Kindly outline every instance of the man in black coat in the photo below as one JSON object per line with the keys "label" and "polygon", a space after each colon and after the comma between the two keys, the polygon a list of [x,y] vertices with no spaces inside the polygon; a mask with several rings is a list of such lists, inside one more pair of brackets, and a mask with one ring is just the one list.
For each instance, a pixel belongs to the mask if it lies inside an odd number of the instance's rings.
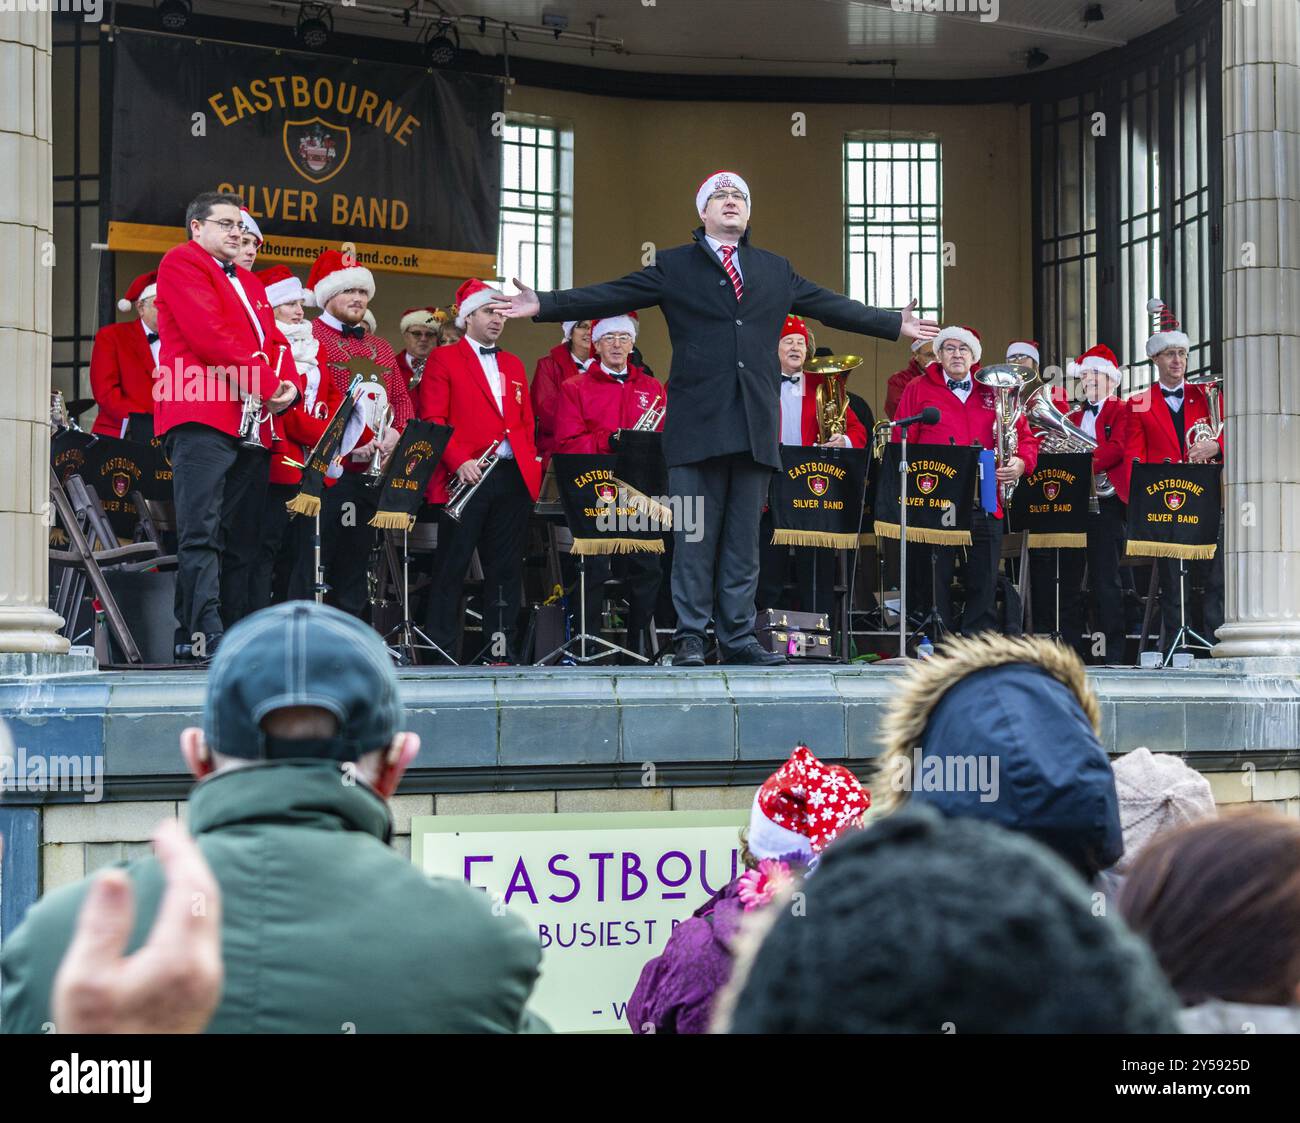
{"label": "man in black coat", "polygon": [[709,176],[698,188],[695,205],[704,225],[694,231],[692,244],[661,251],[653,265],[612,282],[539,294],[515,279],[519,292],[509,300],[507,315],[545,322],[597,318],[658,305],[667,320],[673,349],[663,441],[671,494],[679,512],[696,515],[695,526],[676,519],[671,586],[678,617],[674,666],[702,666],[707,623],[713,619],[721,658],[730,664],[781,665],[784,657],[765,651],[754,637],[754,602],[759,570],[758,526],[772,471],[779,469],[779,368],[776,344],[788,313],[811,316],[832,327],[892,340],[933,337],[939,326],[914,315],[915,301],[900,313],[873,309],[799,277],[788,260],[749,244],[750,191],[743,178],[725,170]]}

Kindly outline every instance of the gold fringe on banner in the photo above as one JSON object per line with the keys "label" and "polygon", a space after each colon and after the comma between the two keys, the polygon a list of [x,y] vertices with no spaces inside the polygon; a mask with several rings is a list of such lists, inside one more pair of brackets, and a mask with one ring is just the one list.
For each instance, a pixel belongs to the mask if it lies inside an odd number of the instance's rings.
{"label": "gold fringe on banner", "polygon": [[1087,533],[1036,533],[1030,532],[1028,538],[1028,545],[1030,549],[1073,548],[1087,548]]}
{"label": "gold fringe on banner", "polygon": [[400,512],[377,511],[367,525],[381,529],[402,529],[408,531],[414,527],[416,520],[416,516]]}
{"label": "gold fringe on banner", "polygon": [[774,529],[771,541],[773,545],[787,545],[817,547],[836,549],[852,549],[857,547],[859,536],[856,532],[845,534],[825,532],[802,531],[789,529]]}
{"label": "gold fringe on banner", "polygon": [[[970,531],[922,528],[908,526],[908,542],[949,546],[966,546],[971,544]],[[878,537],[896,539],[900,539],[900,524],[889,523],[877,521],[874,525],[874,531]]]}
{"label": "gold fringe on banner", "polygon": [[593,555],[639,553],[663,553],[665,549],[661,538],[643,539],[610,537],[595,539],[574,537],[570,553],[577,555]]}
{"label": "gold fringe on banner", "polygon": [[1190,560],[1208,560],[1213,558],[1216,552],[1216,545],[1187,545],[1153,541],[1131,540],[1126,543],[1126,555],[1131,556],[1164,557],[1179,558]]}
{"label": "gold fringe on banner", "polygon": [[863,533],[858,536],[858,546],[863,547],[875,547],[877,544],[877,536],[873,533]]}
{"label": "gold fringe on banner", "polygon": [[314,517],[319,513],[321,506],[321,500],[317,497],[302,492],[286,503],[286,508],[291,512],[309,517]]}
{"label": "gold fringe on banner", "polygon": [[654,520],[663,531],[672,531],[672,519],[671,510],[667,507],[616,477],[611,477],[613,483],[626,492],[628,505]]}

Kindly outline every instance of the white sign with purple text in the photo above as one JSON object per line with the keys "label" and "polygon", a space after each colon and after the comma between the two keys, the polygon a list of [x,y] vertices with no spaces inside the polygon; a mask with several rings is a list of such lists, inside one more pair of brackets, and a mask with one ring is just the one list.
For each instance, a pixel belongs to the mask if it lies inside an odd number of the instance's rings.
{"label": "white sign with purple text", "polygon": [[674,927],[739,874],[739,830],[749,821],[746,811],[606,813],[443,816],[418,816],[412,819],[412,860],[428,875],[462,878],[523,918],[536,931],[543,951],[541,976],[529,1006],[558,1032],[627,1031],[626,1006],[645,962],[661,953]]}

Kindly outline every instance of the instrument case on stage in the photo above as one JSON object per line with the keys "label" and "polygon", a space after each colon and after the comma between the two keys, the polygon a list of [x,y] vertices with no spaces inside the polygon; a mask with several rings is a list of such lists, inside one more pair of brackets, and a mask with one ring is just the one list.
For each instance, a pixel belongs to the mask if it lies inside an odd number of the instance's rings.
{"label": "instrument case on stage", "polygon": [[771,609],[764,609],[756,615],[756,639],[767,650],[785,655],[790,662],[814,662],[832,661],[836,658],[832,643],[828,616],[824,614]]}

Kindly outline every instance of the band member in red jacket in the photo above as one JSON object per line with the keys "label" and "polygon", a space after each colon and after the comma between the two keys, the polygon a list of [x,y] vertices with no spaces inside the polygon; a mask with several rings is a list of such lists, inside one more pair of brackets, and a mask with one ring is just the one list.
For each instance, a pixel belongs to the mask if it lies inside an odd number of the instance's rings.
{"label": "band member in red jacket", "polygon": [[[661,383],[628,361],[639,329],[635,313],[598,319],[590,325],[589,333],[596,355],[583,374],[562,383],[555,429],[555,451],[561,453],[612,454],[618,450],[611,445],[618,431],[636,428],[648,410],[663,411],[667,399]],[[604,583],[612,577],[627,583],[629,606],[625,647],[641,656],[649,652],[648,631],[662,579],[662,554],[632,553],[619,555],[596,555],[586,558],[586,617],[588,634],[599,634]],[[661,415],[651,428],[661,432],[664,419]]]}
{"label": "band member in red jacket", "polygon": [[405,346],[396,356],[398,366],[407,380],[408,390],[413,393],[421,378],[429,355],[439,344],[445,313],[433,306],[406,309],[398,323]]}
{"label": "band member in red jacket", "polygon": [[[783,608],[830,614],[834,607],[835,550],[817,547],[794,547],[772,544],[773,526],[770,509],[764,509],[760,526],[760,571],[756,605],[759,611],[769,608]],[[825,383],[825,376],[802,370],[811,350],[811,338],[803,319],[790,314],[786,321],[777,347],[781,366],[781,445],[820,445],[816,406],[817,389]],[[851,406],[846,415],[847,433],[825,444],[829,447],[866,448],[868,438],[866,429]],[[797,601],[787,602],[783,596],[793,551]]]}
{"label": "band member in red jacket", "polygon": [[92,393],[99,408],[93,428],[94,433],[122,437],[130,413],[153,413],[153,373],[158,362],[161,345],[157,327],[158,316],[155,304],[157,272],[148,272],[135,278],[118,304],[119,311],[125,312],[136,309],[137,320],[107,324],[96,333],[91,357],[90,374]]}
{"label": "band member in red jacket", "polygon": [[538,361],[531,386],[532,404],[537,423],[537,446],[544,472],[551,454],[557,450],[556,431],[561,389],[565,382],[583,373],[592,362],[592,323],[588,320],[563,322],[564,340]]}
{"label": "band member in red jacket", "polygon": [[[1115,489],[1115,496],[1098,496],[1098,513],[1089,516],[1087,550],[1067,549],[1060,550],[1061,635],[1088,662],[1117,665],[1125,661],[1125,619],[1120,564],[1124,549],[1130,467],[1126,452],[1130,421],[1128,405],[1116,395],[1122,376],[1116,356],[1107,346],[1098,344],[1070,364],[1068,373],[1079,380],[1085,402],[1067,418],[1098,442],[1093,455],[1093,478],[1104,476]],[[1085,634],[1085,602],[1082,588],[1085,562],[1094,622],[1104,644],[1099,651],[1095,638]]]}
{"label": "band member in red jacket", "polygon": [[[994,449],[995,393],[973,381],[973,374],[980,369],[982,346],[979,335],[967,327],[947,326],[935,338],[937,361],[928,367],[925,375],[908,386],[898,406],[898,416],[907,417],[921,413],[928,405],[938,407],[941,416],[938,425],[914,424],[909,431],[909,446],[929,444],[968,446],[976,443],[985,449]],[[1000,630],[995,604],[997,574],[1000,561],[1004,514],[999,493],[996,513],[988,514],[976,503],[971,522],[972,543],[968,549],[965,576],[966,605],[960,630],[966,635]],[[1009,462],[998,467],[995,478],[1002,484],[1032,473],[1037,462],[1038,443],[1023,416],[1017,421],[1018,452]],[[935,551],[935,603],[945,627],[952,628],[950,585],[958,548],[938,546],[921,548]],[[893,440],[901,440],[901,430],[894,429]],[[930,555],[925,554],[927,570]]]}
{"label": "band member in red jacket", "polygon": [[891,421],[896,416],[898,405],[903,392],[910,383],[923,375],[927,366],[935,360],[934,348],[932,340],[913,340],[911,346],[911,357],[907,366],[894,374],[888,379],[884,411],[886,417]]}
{"label": "band member in red jacket", "polygon": [[[459,521],[441,516],[433,582],[428,603],[427,634],[453,657],[459,623],[457,612],[467,567],[476,547],[482,564],[484,641],[479,657],[495,663],[518,661],[513,641],[521,600],[522,556],[528,516],[539,493],[541,474],[534,443],[534,420],[525,370],[519,358],[498,346],[507,317],[490,306],[507,298],[475,278],[458,288],[456,325],[466,333],[457,345],[435,349],[416,393],[419,417],[453,427],[453,433],[429,485],[428,502],[446,505],[452,478],[464,485],[479,485]],[[485,478],[479,460],[497,440],[497,462]]]}
{"label": "band member in red jacket", "polygon": [[328,602],[361,619],[367,603],[370,554],[376,540],[376,530],[368,524],[376,510],[377,489],[367,483],[365,473],[377,455],[381,463],[392,452],[414,411],[404,375],[399,368],[392,347],[383,338],[366,331],[364,317],[375,290],[375,279],[367,268],[331,249],[318,256],[307,283],[322,314],[312,322],[312,334],[319,344],[318,359],[323,377],[341,394],[346,393],[355,373],[376,373],[381,378],[393,417],[382,438],[367,441],[343,459],[343,475],[323,493],[320,517],[322,564],[329,589]]}
{"label": "band member in red jacket", "polygon": [[[1210,419],[1209,403],[1205,387],[1185,383],[1190,341],[1164,303],[1154,298],[1147,306],[1156,319],[1155,328],[1145,347],[1157,370],[1158,381],[1128,400],[1131,419],[1126,458],[1147,463],[1173,462],[1208,463],[1224,457],[1224,439],[1188,441],[1188,434],[1198,421]],[[1221,520],[1218,547],[1212,560],[1187,562],[1185,581],[1188,625],[1211,643],[1223,621],[1223,529]],[[1160,574],[1162,619],[1166,638],[1174,636],[1181,624],[1179,603],[1179,566],[1176,559],[1157,559]],[[1189,592],[1200,588],[1200,596]]]}
{"label": "band member in red jacket", "polygon": [[[238,195],[204,192],[189,204],[185,218],[190,240],[170,250],[159,265],[156,302],[161,343],[159,377],[154,388],[155,430],[172,465],[178,544],[176,602],[178,659],[212,657],[236,601],[247,601],[247,573],[234,578],[224,561],[234,555],[251,557],[256,543],[232,542],[228,536],[241,504],[269,471],[269,452],[244,446],[239,435],[246,397],[259,398],[264,412],[281,413],[299,397],[296,385],[276,372],[277,358],[288,361],[289,344],[279,331],[259,280],[234,264],[243,232]],[[260,438],[268,450],[272,439],[269,420],[260,426]]]}

